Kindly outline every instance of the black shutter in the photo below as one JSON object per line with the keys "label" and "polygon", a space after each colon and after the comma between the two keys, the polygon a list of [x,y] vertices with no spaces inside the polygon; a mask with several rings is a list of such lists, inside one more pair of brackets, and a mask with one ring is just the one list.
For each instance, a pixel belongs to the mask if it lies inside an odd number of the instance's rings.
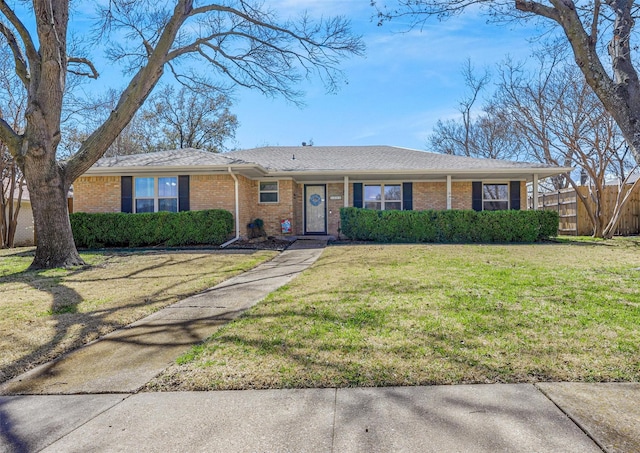
{"label": "black shutter", "polygon": [[483,201],[482,194],[483,187],[482,186],[482,182],[472,182],[472,209],[476,211],[482,211],[482,205]]}
{"label": "black shutter", "polygon": [[510,209],[515,210],[521,210],[521,195],[520,191],[521,187],[521,181],[510,181]]}
{"label": "black shutter", "polygon": [[189,175],[182,175],[178,177],[178,211],[190,211],[189,180]]}
{"label": "black shutter", "polygon": [[353,186],[353,206],[358,208],[362,208],[363,206],[363,184],[361,183],[354,183]]}
{"label": "black shutter", "polygon": [[402,186],[403,208],[403,210],[412,210],[413,208],[412,197],[412,183],[410,182],[408,183],[403,183]]}
{"label": "black shutter", "polygon": [[133,180],[132,176],[121,176],[121,212],[126,213],[133,213],[132,184]]}

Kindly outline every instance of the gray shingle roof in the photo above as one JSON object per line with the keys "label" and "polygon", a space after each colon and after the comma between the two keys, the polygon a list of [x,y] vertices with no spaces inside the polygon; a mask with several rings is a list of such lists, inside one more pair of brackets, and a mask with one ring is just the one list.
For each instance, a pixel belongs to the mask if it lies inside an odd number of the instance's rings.
{"label": "gray shingle roof", "polygon": [[162,167],[169,166],[173,167],[206,166],[222,166],[245,163],[228,155],[218,154],[191,148],[186,148],[177,150],[163,151],[151,153],[112,157],[99,159],[92,167],[97,168],[128,167]]}
{"label": "gray shingle roof", "polygon": [[427,179],[445,174],[457,177],[472,174],[476,177],[489,178],[498,174],[510,177],[529,178],[532,173],[545,177],[568,171],[568,169],[544,164],[473,158],[440,154],[389,146],[301,146],[297,147],[265,147],[217,154],[191,148],[100,159],[87,173],[92,174],[119,174],[123,172],[189,171],[210,172],[226,172],[228,166],[248,177],[281,176],[285,174],[295,175],[298,180],[321,177],[328,180],[343,175],[377,178],[401,174]]}
{"label": "gray shingle roof", "polygon": [[483,169],[492,170],[498,169],[553,168],[547,165],[489,159],[482,159],[439,154],[397,147],[387,146],[303,146],[298,147],[265,147],[231,152],[224,154],[226,156],[258,164],[267,169],[273,171],[376,171],[457,170]]}

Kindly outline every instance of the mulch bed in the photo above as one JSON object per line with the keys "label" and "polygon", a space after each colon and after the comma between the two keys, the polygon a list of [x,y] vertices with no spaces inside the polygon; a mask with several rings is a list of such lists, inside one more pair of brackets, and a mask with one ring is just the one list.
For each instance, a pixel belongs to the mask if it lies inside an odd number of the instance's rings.
{"label": "mulch bed", "polygon": [[226,249],[240,249],[263,250],[267,250],[282,251],[287,249],[294,241],[282,239],[278,239],[273,237],[269,237],[265,239],[261,238],[253,239],[241,239],[229,245]]}

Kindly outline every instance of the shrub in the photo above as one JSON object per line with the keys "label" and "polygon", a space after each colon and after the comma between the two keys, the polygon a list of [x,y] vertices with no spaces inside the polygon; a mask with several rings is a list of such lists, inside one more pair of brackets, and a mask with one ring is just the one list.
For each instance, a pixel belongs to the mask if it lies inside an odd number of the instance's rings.
{"label": "shrub", "polygon": [[485,243],[534,242],[557,235],[559,220],[557,212],[551,211],[486,211],[478,212],[469,210],[425,211],[381,211],[349,207],[341,209],[341,232],[353,240],[359,240],[385,242],[429,242],[452,243]]}
{"label": "shrub", "polygon": [[219,245],[226,241],[233,230],[233,218],[230,212],[223,210],[204,210],[173,213],[166,212],[133,214],[121,213],[72,213],[70,218],[74,239],[77,247],[88,248],[111,247],[130,247],[164,245],[169,246],[180,246],[200,244]]}

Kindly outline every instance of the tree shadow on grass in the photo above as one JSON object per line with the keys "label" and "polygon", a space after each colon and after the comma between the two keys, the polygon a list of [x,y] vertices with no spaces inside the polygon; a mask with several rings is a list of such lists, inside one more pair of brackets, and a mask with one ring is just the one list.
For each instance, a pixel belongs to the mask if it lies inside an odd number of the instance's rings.
{"label": "tree shadow on grass", "polygon": [[[51,300],[48,311],[42,315],[51,317],[55,322],[53,333],[47,341],[26,354],[0,367],[0,383],[10,379],[37,366],[71,351],[108,333],[123,327],[136,320],[129,316],[126,321],[114,320],[117,314],[126,311],[138,311],[142,313],[137,320],[153,312],[146,308],[151,302],[156,309],[165,306],[178,298],[191,296],[195,291],[179,294],[172,290],[179,286],[187,285],[203,277],[204,273],[197,273],[176,281],[172,284],[164,284],[162,276],[144,276],[144,273],[169,266],[166,273],[170,273],[171,264],[168,259],[130,271],[115,279],[113,284],[117,286],[117,281],[140,278],[151,278],[159,282],[158,288],[126,304],[106,308],[101,307],[85,312],[78,309],[84,298],[68,284],[81,280],[84,282],[105,281],[101,279],[84,278],[83,274],[91,270],[91,266],[84,266],[65,272],[64,276],[46,271],[23,271],[0,278],[0,283],[20,282],[38,291],[47,293]],[[197,261],[199,257],[194,257],[191,261]]]}

